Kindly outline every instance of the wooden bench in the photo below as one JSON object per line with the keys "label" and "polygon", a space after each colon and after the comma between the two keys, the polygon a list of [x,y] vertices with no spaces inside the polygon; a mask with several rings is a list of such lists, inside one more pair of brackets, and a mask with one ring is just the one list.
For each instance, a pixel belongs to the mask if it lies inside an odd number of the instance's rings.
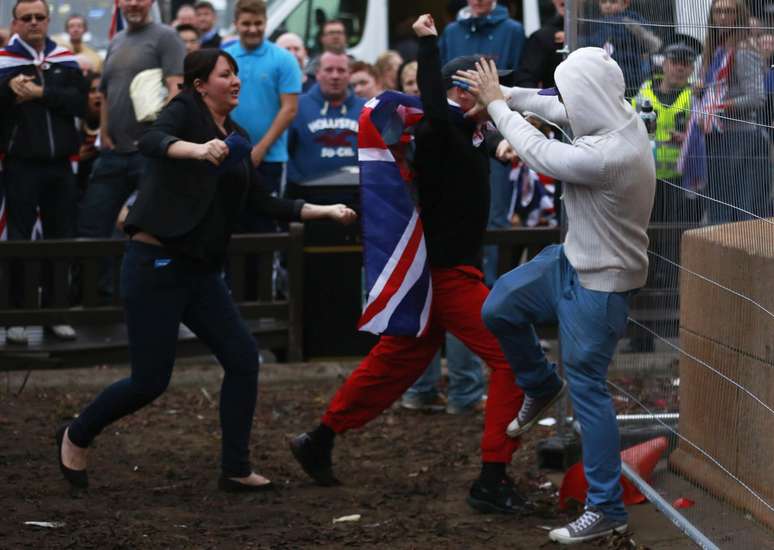
{"label": "wooden bench", "polygon": [[[126,243],[121,240],[78,240],[17,241],[0,243],[0,327],[69,324],[76,328],[79,337],[73,341],[62,341],[40,329],[32,329],[29,346],[15,345],[0,340],[0,370],[39,369],[94,366],[99,364],[128,362],[128,343],[123,311],[118,294],[120,271],[119,267]],[[278,349],[290,362],[302,359],[303,325],[303,224],[291,224],[288,234],[234,235],[228,250],[230,285],[233,297],[251,331],[263,349]],[[272,268],[275,252],[283,252],[287,257],[288,295],[282,300],[273,299]],[[209,350],[191,333],[181,326],[177,350],[178,357],[205,355]],[[106,261],[113,262],[113,297],[106,305],[98,293],[98,280]],[[73,266],[79,269],[80,306],[69,307]],[[258,256],[258,280],[245,281],[245,263],[248,256]],[[43,274],[52,282],[45,308],[40,305],[40,282]],[[23,270],[22,288],[11,288],[11,267],[18,273]],[[246,295],[258,296],[248,301]]]}

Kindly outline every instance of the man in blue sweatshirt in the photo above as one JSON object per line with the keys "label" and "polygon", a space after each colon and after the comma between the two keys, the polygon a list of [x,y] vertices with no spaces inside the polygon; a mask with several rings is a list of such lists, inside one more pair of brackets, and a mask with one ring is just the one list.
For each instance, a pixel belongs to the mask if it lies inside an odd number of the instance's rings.
{"label": "man in blue sweatshirt", "polygon": [[344,53],[325,52],[320,58],[320,64],[316,74],[317,84],[299,98],[298,113],[289,129],[289,148],[290,160],[288,168],[288,179],[292,182],[299,182],[312,179],[345,166],[357,166],[357,146],[358,118],[366,100],[356,97],[349,88],[350,69],[348,56]]}

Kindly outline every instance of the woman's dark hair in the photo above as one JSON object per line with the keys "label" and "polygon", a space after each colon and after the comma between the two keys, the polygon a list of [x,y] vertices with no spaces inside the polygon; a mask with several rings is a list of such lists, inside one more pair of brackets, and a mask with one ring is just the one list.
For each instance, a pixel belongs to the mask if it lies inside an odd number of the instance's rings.
{"label": "woman's dark hair", "polygon": [[202,81],[208,80],[209,76],[212,72],[219,58],[221,57],[225,58],[231,67],[235,74],[238,74],[238,67],[236,62],[230,54],[222,50],[214,48],[205,48],[187,54],[184,60],[184,77],[182,87],[183,89],[194,90],[194,82],[198,79]]}
{"label": "woman's dark hair", "polygon": [[96,79],[101,79],[101,73],[90,70],[88,70],[85,75],[84,77],[87,84],[90,87]]}

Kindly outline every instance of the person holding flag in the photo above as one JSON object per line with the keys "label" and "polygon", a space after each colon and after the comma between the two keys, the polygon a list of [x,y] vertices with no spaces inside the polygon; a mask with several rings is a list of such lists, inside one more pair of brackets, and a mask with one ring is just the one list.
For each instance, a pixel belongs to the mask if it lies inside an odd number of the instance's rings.
{"label": "person holding flag", "polygon": [[[9,240],[30,240],[40,210],[43,232],[47,239],[73,238],[75,229],[76,180],[70,160],[78,154],[80,141],[74,118],[86,116],[88,87],[74,55],[68,50],[55,44],[48,36],[49,5],[41,0],[17,0],[12,12],[16,33],[5,48],[0,49],[0,153],[6,154],[2,162]],[[8,327],[6,342],[27,345],[27,335],[24,327]],[[57,338],[72,339],[77,335],[70,325],[54,325],[49,327]]]}
{"label": "person holding flag", "polygon": [[[523,395],[494,336],[485,328],[479,312],[488,294],[479,265],[483,237],[489,212],[489,151],[494,152],[502,139],[482,117],[466,119],[463,114],[475,106],[474,97],[465,90],[465,85],[451,79],[457,70],[474,68],[477,56],[458,57],[441,67],[436,28],[431,15],[421,15],[412,26],[419,39],[418,72],[421,99],[389,91],[368,102],[361,117],[359,138],[366,269],[370,296],[359,328],[383,334],[375,347],[336,393],[317,427],[290,440],[291,451],[305,472],[322,486],[338,485],[332,466],[332,452],[335,435],[365,425],[393,403],[422,374],[442,343],[445,331],[452,332],[488,363],[491,373],[481,450],[483,463],[480,477],[473,483],[467,503],[481,512],[515,513],[528,509],[527,501],[518,494],[505,470],[521,441],[506,436],[507,425],[522,405]],[[408,183],[415,185],[419,209],[415,209]]]}

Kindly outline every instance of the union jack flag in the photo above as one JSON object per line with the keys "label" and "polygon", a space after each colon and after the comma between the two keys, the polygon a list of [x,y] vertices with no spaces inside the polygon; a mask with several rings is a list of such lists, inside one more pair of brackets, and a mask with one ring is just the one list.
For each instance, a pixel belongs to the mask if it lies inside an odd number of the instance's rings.
{"label": "union jack flag", "polygon": [[365,273],[368,298],[358,325],[358,330],[387,335],[422,336],[427,330],[432,298],[432,287],[422,222],[412,194],[413,171],[411,167],[413,148],[413,129],[423,116],[422,105],[418,98],[388,90],[368,102],[361,112],[358,137]]}
{"label": "union jack flag", "polygon": [[723,132],[723,119],[721,115],[725,109],[734,55],[734,49],[718,49],[715,53],[708,69],[704,84],[704,90],[700,100],[693,106],[686,136],[678,161],[677,167],[682,176],[683,187],[695,191],[702,190],[707,180],[707,167],[706,163],[707,155],[704,135],[714,131]]}
{"label": "union jack flag", "polygon": [[79,69],[76,57],[67,49],[58,45],[46,36],[43,52],[39,52],[21,39],[16,33],[4,48],[0,49],[0,80],[11,78],[22,72],[26,67],[33,66],[44,71],[48,69],[52,63],[56,63],[73,68]]}
{"label": "union jack flag", "polygon": [[124,22],[119,5],[119,0],[114,0],[114,3],[112,12],[111,21],[108,33],[108,38],[112,40],[115,34],[123,30],[124,26]]}

